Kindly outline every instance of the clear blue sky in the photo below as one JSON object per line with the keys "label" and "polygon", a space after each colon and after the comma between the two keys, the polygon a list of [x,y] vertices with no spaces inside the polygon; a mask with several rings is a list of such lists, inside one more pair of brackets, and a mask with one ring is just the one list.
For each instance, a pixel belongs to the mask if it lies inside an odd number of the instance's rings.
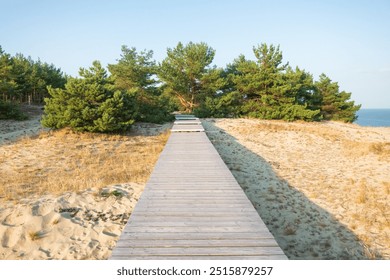
{"label": "clear blue sky", "polygon": [[155,59],[160,62],[165,56],[167,47],[174,47],[179,42],[205,42],[216,50],[215,65],[223,67],[241,54],[253,60],[252,47],[261,43],[280,44],[286,62],[309,71],[317,79],[319,74],[325,73],[333,80],[338,82],[342,90],[352,92],[352,99],[366,108],[390,108],[390,0],[345,1],[341,0],[314,1],[296,0],[287,1],[271,0],[239,0],[235,1],[199,0],[145,0],[141,1],[127,0],[34,0],[0,0],[0,44],[6,52],[12,54],[19,53],[54,64],[68,74],[76,76],[80,67],[89,67],[93,60],[100,60],[103,64],[114,63],[120,56],[121,45],[133,46],[140,50],[144,49],[153,50]]}

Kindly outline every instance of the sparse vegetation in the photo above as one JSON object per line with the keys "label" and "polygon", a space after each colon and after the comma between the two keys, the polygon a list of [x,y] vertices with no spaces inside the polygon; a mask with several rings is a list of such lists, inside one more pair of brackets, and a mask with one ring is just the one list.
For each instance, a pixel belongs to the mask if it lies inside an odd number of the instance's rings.
{"label": "sparse vegetation", "polygon": [[106,197],[113,196],[119,198],[125,195],[121,192],[117,190],[113,190],[115,191],[107,192],[105,191],[101,192],[101,196]]}
{"label": "sparse vegetation", "polygon": [[[390,158],[387,153],[390,134],[388,128],[364,128],[339,122],[305,123],[301,122],[287,123],[280,121],[272,121],[249,119],[225,119],[212,122],[204,122],[215,132],[222,128],[221,133],[210,133],[209,136],[244,190],[249,193],[248,197],[255,199],[252,203],[261,209],[260,214],[267,212],[263,219],[276,238],[280,238],[283,250],[292,258],[302,257],[312,247],[312,256],[323,256],[326,251],[331,255],[339,254],[339,258],[389,258],[390,254],[389,248],[390,244],[387,231],[390,226],[390,189],[389,174]],[[303,245],[302,240],[308,234],[315,238],[317,232],[325,232],[333,234],[330,244],[320,243],[323,239],[320,233],[318,245]],[[307,209],[307,204],[300,204],[300,193],[312,204],[324,209],[335,221],[323,218]],[[356,244],[343,252],[337,252],[340,247],[347,246],[348,242]],[[248,173],[244,174],[234,169],[238,165]],[[300,217],[301,223],[297,228],[296,216]],[[348,237],[342,234],[346,232],[353,233]],[[343,225],[347,227],[346,231],[342,230]],[[227,141],[231,144],[229,150]]]}
{"label": "sparse vegetation", "polygon": [[44,238],[45,234],[44,232],[38,231],[33,231],[35,232],[30,232],[29,234],[29,238],[33,241],[34,241]]}
{"label": "sparse vegetation", "polygon": [[367,191],[368,193],[367,188],[366,182],[367,181],[363,180],[358,188],[357,193],[357,195],[356,202],[362,204],[366,203],[368,199],[367,194],[368,196]]}
{"label": "sparse vegetation", "polygon": [[293,235],[295,234],[297,230],[294,226],[290,225],[289,225],[285,227],[284,230],[284,234],[287,235]]}
{"label": "sparse vegetation", "polygon": [[[152,136],[132,136],[106,135],[90,133],[77,133],[66,129],[41,134],[39,137],[23,139],[13,144],[0,147],[1,156],[0,161],[0,198],[11,200],[16,200],[20,197],[25,197],[29,195],[41,195],[47,193],[62,193],[68,191],[79,191],[93,187],[100,188],[107,185],[126,182],[132,182],[145,183],[150,174],[159,154],[162,150],[168,137],[168,133]],[[111,195],[118,195],[116,192]]]}
{"label": "sparse vegetation", "polygon": [[378,155],[383,156],[390,156],[390,143],[372,143],[369,148],[370,151]]}

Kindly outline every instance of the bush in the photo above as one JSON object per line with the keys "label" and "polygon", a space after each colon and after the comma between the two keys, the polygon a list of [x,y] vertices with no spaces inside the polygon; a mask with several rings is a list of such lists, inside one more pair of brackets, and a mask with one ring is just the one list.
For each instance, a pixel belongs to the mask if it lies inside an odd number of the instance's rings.
{"label": "bush", "polygon": [[135,95],[123,91],[115,90],[113,86],[107,77],[106,71],[102,68],[99,62],[95,61],[89,70],[81,69],[80,74],[81,78],[70,78],[65,86],[65,89],[54,89],[49,87],[50,98],[45,98],[45,107],[44,116],[42,120],[42,125],[46,127],[57,128],[70,127],[78,131],[101,132],[120,132],[129,130],[134,121],[136,116]]}
{"label": "bush", "polygon": [[8,119],[21,120],[25,120],[28,118],[27,115],[22,112],[19,105],[15,103],[11,102],[4,101],[0,100],[0,119]]}
{"label": "bush", "polygon": [[240,116],[241,112],[241,95],[237,92],[231,92],[214,98],[210,97],[206,97],[205,101],[198,107],[194,110],[194,114],[198,117],[202,118],[211,117],[221,118],[222,117],[236,117]]}
{"label": "bush", "polygon": [[153,123],[162,123],[171,121],[175,118],[170,112],[174,111],[175,104],[171,104],[171,99],[162,95],[158,96],[151,96],[147,98],[137,98],[137,110],[136,121],[139,121]]}

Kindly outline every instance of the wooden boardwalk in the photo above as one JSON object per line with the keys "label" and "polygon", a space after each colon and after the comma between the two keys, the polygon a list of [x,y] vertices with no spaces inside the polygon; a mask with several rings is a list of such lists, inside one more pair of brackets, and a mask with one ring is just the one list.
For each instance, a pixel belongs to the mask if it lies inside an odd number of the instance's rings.
{"label": "wooden boardwalk", "polygon": [[111,259],[287,259],[284,254],[235,179],[207,137],[202,126],[193,119],[188,119],[188,125],[179,120],[173,127],[172,133],[154,169],[142,195],[133,212],[113,252]]}

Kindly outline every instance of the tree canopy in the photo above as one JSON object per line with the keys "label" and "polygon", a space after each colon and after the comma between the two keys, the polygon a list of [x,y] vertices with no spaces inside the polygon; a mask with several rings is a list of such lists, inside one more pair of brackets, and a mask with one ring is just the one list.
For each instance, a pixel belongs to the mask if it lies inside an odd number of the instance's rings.
{"label": "tree canopy", "polygon": [[14,105],[8,102],[45,102],[45,110],[42,122],[45,126],[56,128],[68,126],[78,130],[97,131],[121,131],[129,129],[133,121],[139,121],[160,123],[172,119],[171,111],[180,110],[194,113],[200,117],[238,117],[245,116],[264,119],[280,119],[288,121],[301,120],[309,121],[332,120],[351,122],[357,120],[356,112],[361,108],[351,100],[351,93],[340,90],[337,82],[333,82],[328,76],[322,73],[317,81],[312,74],[298,67],[293,68],[283,61],[283,55],[279,46],[261,44],[253,47],[254,60],[247,59],[244,55],[240,55],[223,69],[212,65],[216,51],[204,42],[184,44],[180,42],[173,48],[168,48],[166,57],[158,64],[153,58],[153,50],[138,51],[133,47],[122,46],[121,55],[117,62],[107,66],[108,71],[96,60],[90,69],[80,68],[79,78],[68,77],[52,64],[35,61],[20,54],[12,56],[0,50],[0,118],[21,118]]}
{"label": "tree canopy", "polygon": [[319,81],[315,82],[311,74],[297,67],[293,69],[287,63],[283,63],[283,56],[279,46],[262,44],[252,48],[256,61],[246,59],[242,54],[224,69],[224,75],[226,82],[221,94],[207,99],[197,111],[202,116],[246,116],[264,119],[280,119],[289,121],[300,120],[310,121],[327,120],[338,120],[349,122],[356,120],[356,112],[361,108],[350,101],[351,93],[340,92],[337,83],[332,83],[330,79],[321,74]]}
{"label": "tree canopy", "polygon": [[159,67],[158,76],[163,83],[164,91],[169,94],[175,96],[179,101],[185,111],[191,112],[205,100],[206,96],[211,95],[217,91],[224,81],[221,77],[222,70],[210,66],[215,56],[215,50],[210,47],[205,43],[195,43],[191,42],[184,46],[180,41],[175,48],[168,48],[167,52],[167,56],[162,62]]}
{"label": "tree canopy", "polygon": [[116,64],[109,64],[108,68],[111,73],[110,77],[116,89],[123,90],[134,96],[136,109],[135,120],[140,121],[159,123],[173,119],[170,113],[173,109],[172,100],[167,96],[163,95],[163,93],[156,76],[158,69],[156,63],[153,59],[153,51],[145,51],[137,52],[136,48],[132,47],[122,46],[122,53],[121,57]]}
{"label": "tree canopy", "polygon": [[39,60],[35,61],[30,57],[26,57],[20,53],[13,56],[4,52],[0,45],[0,99],[4,101],[36,103],[42,103],[44,98],[48,96],[47,86],[62,88],[66,82],[66,77],[59,68],[57,68],[52,64],[44,63]]}

